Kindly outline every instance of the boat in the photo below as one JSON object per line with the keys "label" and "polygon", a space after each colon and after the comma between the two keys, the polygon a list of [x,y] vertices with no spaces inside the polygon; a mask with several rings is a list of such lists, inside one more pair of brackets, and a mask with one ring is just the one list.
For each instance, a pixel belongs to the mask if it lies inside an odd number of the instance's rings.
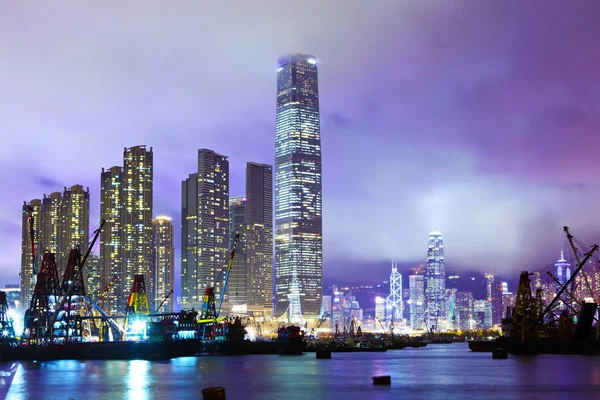
{"label": "boat", "polygon": [[278,336],[277,340],[278,346],[278,354],[283,355],[299,355],[303,353],[306,347],[306,343],[304,340],[304,333],[299,326],[293,325],[288,326],[283,326],[278,329]]}

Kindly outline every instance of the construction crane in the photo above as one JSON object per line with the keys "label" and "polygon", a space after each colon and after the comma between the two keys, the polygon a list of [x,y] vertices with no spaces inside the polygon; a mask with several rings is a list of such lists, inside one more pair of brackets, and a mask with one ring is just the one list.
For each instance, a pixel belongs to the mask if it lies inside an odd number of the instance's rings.
{"label": "construction crane", "polygon": [[171,289],[168,294],[164,297],[161,303],[157,308],[155,311],[155,314],[158,314],[160,309],[169,298],[173,292],[173,289]]}
{"label": "construction crane", "polygon": [[[102,229],[105,223],[105,220],[102,220],[98,228],[94,233],[93,239],[90,243],[88,248],[78,268],[82,271],[84,267],[86,261],[99,236]],[[76,282],[74,280],[69,286],[67,291],[62,297],[55,310],[63,310],[65,302],[71,296],[75,289]],[[59,312],[55,312],[53,317],[51,327],[56,323]]]}
{"label": "construction crane", "polygon": [[311,333],[313,335],[314,335],[315,331],[319,329],[322,324],[328,319],[329,315],[330,314],[324,313],[319,321],[318,325],[314,328],[312,328]]}
{"label": "construction crane", "polygon": [[233,263],[235,255],[236,248],[239,240],[240,235],[238,232],[235,237],[233,247],[230,254],[230,260],[228,266],[222,292],[220,297],[218,309],[217,309],[215,317],[218,318],[219,316],[222,305],[226,291],[227,285],[229,278],[230,273]]}

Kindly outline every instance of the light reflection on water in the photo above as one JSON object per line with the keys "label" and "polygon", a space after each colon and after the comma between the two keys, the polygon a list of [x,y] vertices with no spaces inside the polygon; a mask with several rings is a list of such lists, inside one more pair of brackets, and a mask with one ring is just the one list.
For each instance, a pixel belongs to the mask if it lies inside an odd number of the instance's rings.
{"label": "light reflection on water", "polygon": [[[430,345],[425,348],[390,351],[383,353],[334,353],[332,360],[316,360],[313,352],[300,356],[187,357],[164,362],[132,361],[60,361],[44,363],[23,363],[16,367],[11,379],[3,378],[11,387],[0,386],[0,398],[17,399],[171,399],[180,400],[201,398],[201,389],[212,386],[225,386],[228,399],[313,399],[342,398],[346,400],[399,398],[408,399],[468,399],[489,398],[508,399],[531,398],[531,393],[540,393],[545,399],[560,398],[595,399],[600,388],[600,357],[568,356],[511,357],[507,360],[492,360],[490,353],[470,353],[465,343],[449,345]],[[373,386],[371,378],[377,375],[392,375],[391,387]],[[9,364],[0,366],[3,371],[10,368]]]}

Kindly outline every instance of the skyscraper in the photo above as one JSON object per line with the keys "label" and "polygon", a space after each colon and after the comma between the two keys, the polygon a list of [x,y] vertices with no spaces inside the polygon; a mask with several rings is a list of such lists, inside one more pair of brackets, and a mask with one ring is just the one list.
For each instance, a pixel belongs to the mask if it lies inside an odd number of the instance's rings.
{"label": "skyscraper", "polygon": [[206,287],[214,287],[217,299],[219,299],[225,277],[228,262],[229,246],[229,163],[226,156],[219,154],[207,149],[199,149],[198,154],[198,172],[182,182],[182,253],[181,290],[182,304],[184,308],[194,307],[198,308],[202,306],[203,298]]}
{"label": "skyscraper", "polygon": [[115,166],[106,171],[102,168],[101,179],[101,194],[100,199],[101,207],[100,216],[106,221],[100,236],[100,257],[99,261],[100,277],[100,285],[103,289],[111,280],[115,275],[117,279],[101,306],[111,314],[124,313],[127,296],[125,285],[126,272],[124,268],[123,250],[124,244],[123,221],[124,217],[123,206],[123,167]]}
{"label": "skyscraper", "polygon": [[425,281],[423,275],[409,275],[410,315],[410,325],[412,329],[420,329],[424,327],[425,311]]}
{"label": "skyscraper", "polygon": [[[27,203],[25,201],[22,209],[22,252],[20,280],[21,286],[21,302],[23,309],[28,309],[35,284],[35,276],[39,271],[41,260],[39,248],[41,220],[40,219],[42,208],[42,201],[39,199],[35,199]],[[35,259],[36,268],[34,271],[34,253],[36,254]]]}
{"label": "skyscraper", "polygon": [[122,193],[123,197],[123,212],[124,218],[122,227],[124,235],[123,250],[125,276],[124,285],[125,290],[131,290],[135,274],[144,274],[149,304],[153,304],[154,284],[154,274],[152,266],[153,242],[152,216],[153,208],[153,152],[151,146],[149,150],[143,145],[124,149],[124,165]]}
{"label": "skyscraper", "polygon": [[390,293],[386,300],[388,308],[390,311],[390,319],[397,322],[402,319],[403,306],[402,301],[402,277],[397,270],[397,266],[394,261],[392,265],[392,270],[390,276]]}
{"label": "skyscraper", "polygon": [[[268,314],[272,314],[273,308],[273,177],[271,165],[248,162],[246,168],[246,203],[244,253],[246,261],[247,285],[247,303],[250,310],[257,311],[263,310]],[[319,312],[322,305],[319,304]]]}
{"label": "skyscraper", "polygon": [[237,233],[240,235],[239,242],[230,275],[228,286],[228,303],[237,306],[247,305],[247,266],[245,250],[246,234],[245,228],[246,214],[246,202],[247,200],[245,196],[229,197],[229,220],[230,242],[232,245]]}
{"label": "skyscraper", "polygon": [[[154,251],[153,262],[155,289],[154,297],[155,303],[150,309],[159,312],[172,312],[174,295],[170,291],[174,289],[174,255],[173,228],[170,217],[162,216],[157,216],[153,222]],[[167,300],[162,301],[170,294]],[[160,310],[157,308],[161,306]]]}
{"label": "skyscraper", "polygon": [[282,315],[288,308],[292,274],[296,269],[301,297],[301,308],[305,317],[318,317],[321,307],[322,285],[322,203],[320,125],[317,62],[314,56],[303,54],[295,54],[279,59],[277,77],[276,146],[276,170],[275,174],[276,208],[276,306],[277,314]]}
{"label": "skyscraper", "polygon": [[430,232],[428,242],[426,273],[426,294],[428,329],[433,326],[435,331],[437,331],[446,326],[445,276],[444,251],[442,234],[439,232]]}

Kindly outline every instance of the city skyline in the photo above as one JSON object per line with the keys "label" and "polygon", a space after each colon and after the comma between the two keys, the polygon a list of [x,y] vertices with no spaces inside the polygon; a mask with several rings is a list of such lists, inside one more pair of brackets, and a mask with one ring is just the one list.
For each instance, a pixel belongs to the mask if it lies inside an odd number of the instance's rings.
{"label": "city skyline", "polygon": [[[292,17],[276,7],[263,27],[254,27],[249,19],[229,27],[247,32],[233,41],[226,27],[210,23],[203,25],[191,18],[137,19],[126,27],[141,32],[163,32],[162,26],[172,26],[164,35],[151,35],[152,41],[118,33],[124,29],[106,30],[110,16],[101,13],[84,50],[57,19],[23,33],[13,23],[0,24],[1,36],[15,38],[0,49],[7,73],[0,77],[8,101],[2,102],[7,116],[0,124],[6,138],[2,160],[2,186],[11,188],[0,201],[0,253],[0,282],[15,283],[18,277],[21,222],[18,213],[23,201],[56,191],[75,181],[91,189],[91,226],[99,221],[97,176],[99,166],[119,165],[121,147],[144,143],[155,147],[155,212],[179,219],[180,209],[171,194],[179,191],[178,180],[196,166],[192,149],[212,148],[232,158],[231,193],[242,193],[245,160],[273,164],[274,99],[277,57],[296,49],[316,55],[320,61],[320,92],[324,177],[324,268],[326,277],[355,276],[394,257],[401,263],[423,261],[420,237],[435,228],[455,244],[447,255],[457,265],[516,276],[523,266],[545,264],[563,241],[561,226],[568,225],[587,243],[595,243],[600,225],[580,210],[593,210],[598,192],[595,182],[600,163],[594,153],[600,144],[597,110],[598,51],[592,38],[598,36],[597,2],[582,2],[566,14],[552,1],[543,10],[548,19],[539,19],[539,10],[532,4],[505,2],[481,5],[427,7],[426,2],[373,7],[367,17],[360,7],[346,7],[342,19],[328,7],[313,19],[310,6]],[[283,29],[301,16],[311,21],[311,30],[297,36]],[[4,15],[29,22],[36,18],[19,5],[13,3]],[[51,157],[38,157],[31,163],[31,154],[76,154],[77,168]],[[90,13],[76,7],[69,10],[79,27],[88,29]],[[235,72],[241,56],[250,60],[243,75]],[[381,51],[389,45],[382,37],[394,37],[393,51]],[[353,42],[352,50],[339,50],[341,40]],[[64,52],[47,51],[49,43],[60,45]],[[354,30],[358,17],[369,30]],[[495,31],[495,26],[510,26],[510,34]],[[215,35],[215,44],[195,39]],[[147,5],[148,15],[162,14],[151,5]],[[366,210],[350,219],[346,217],[354,209]],[[137,15],[136,9],[124,7],[122,13]],[[214,5],[217,14],[226,12],[221,5]],[[247,9],[248,15],[258,16],[257,10]],[[370,162],[356,163],[356,155]],[[199,10],[190,5],[189,16]]]}

